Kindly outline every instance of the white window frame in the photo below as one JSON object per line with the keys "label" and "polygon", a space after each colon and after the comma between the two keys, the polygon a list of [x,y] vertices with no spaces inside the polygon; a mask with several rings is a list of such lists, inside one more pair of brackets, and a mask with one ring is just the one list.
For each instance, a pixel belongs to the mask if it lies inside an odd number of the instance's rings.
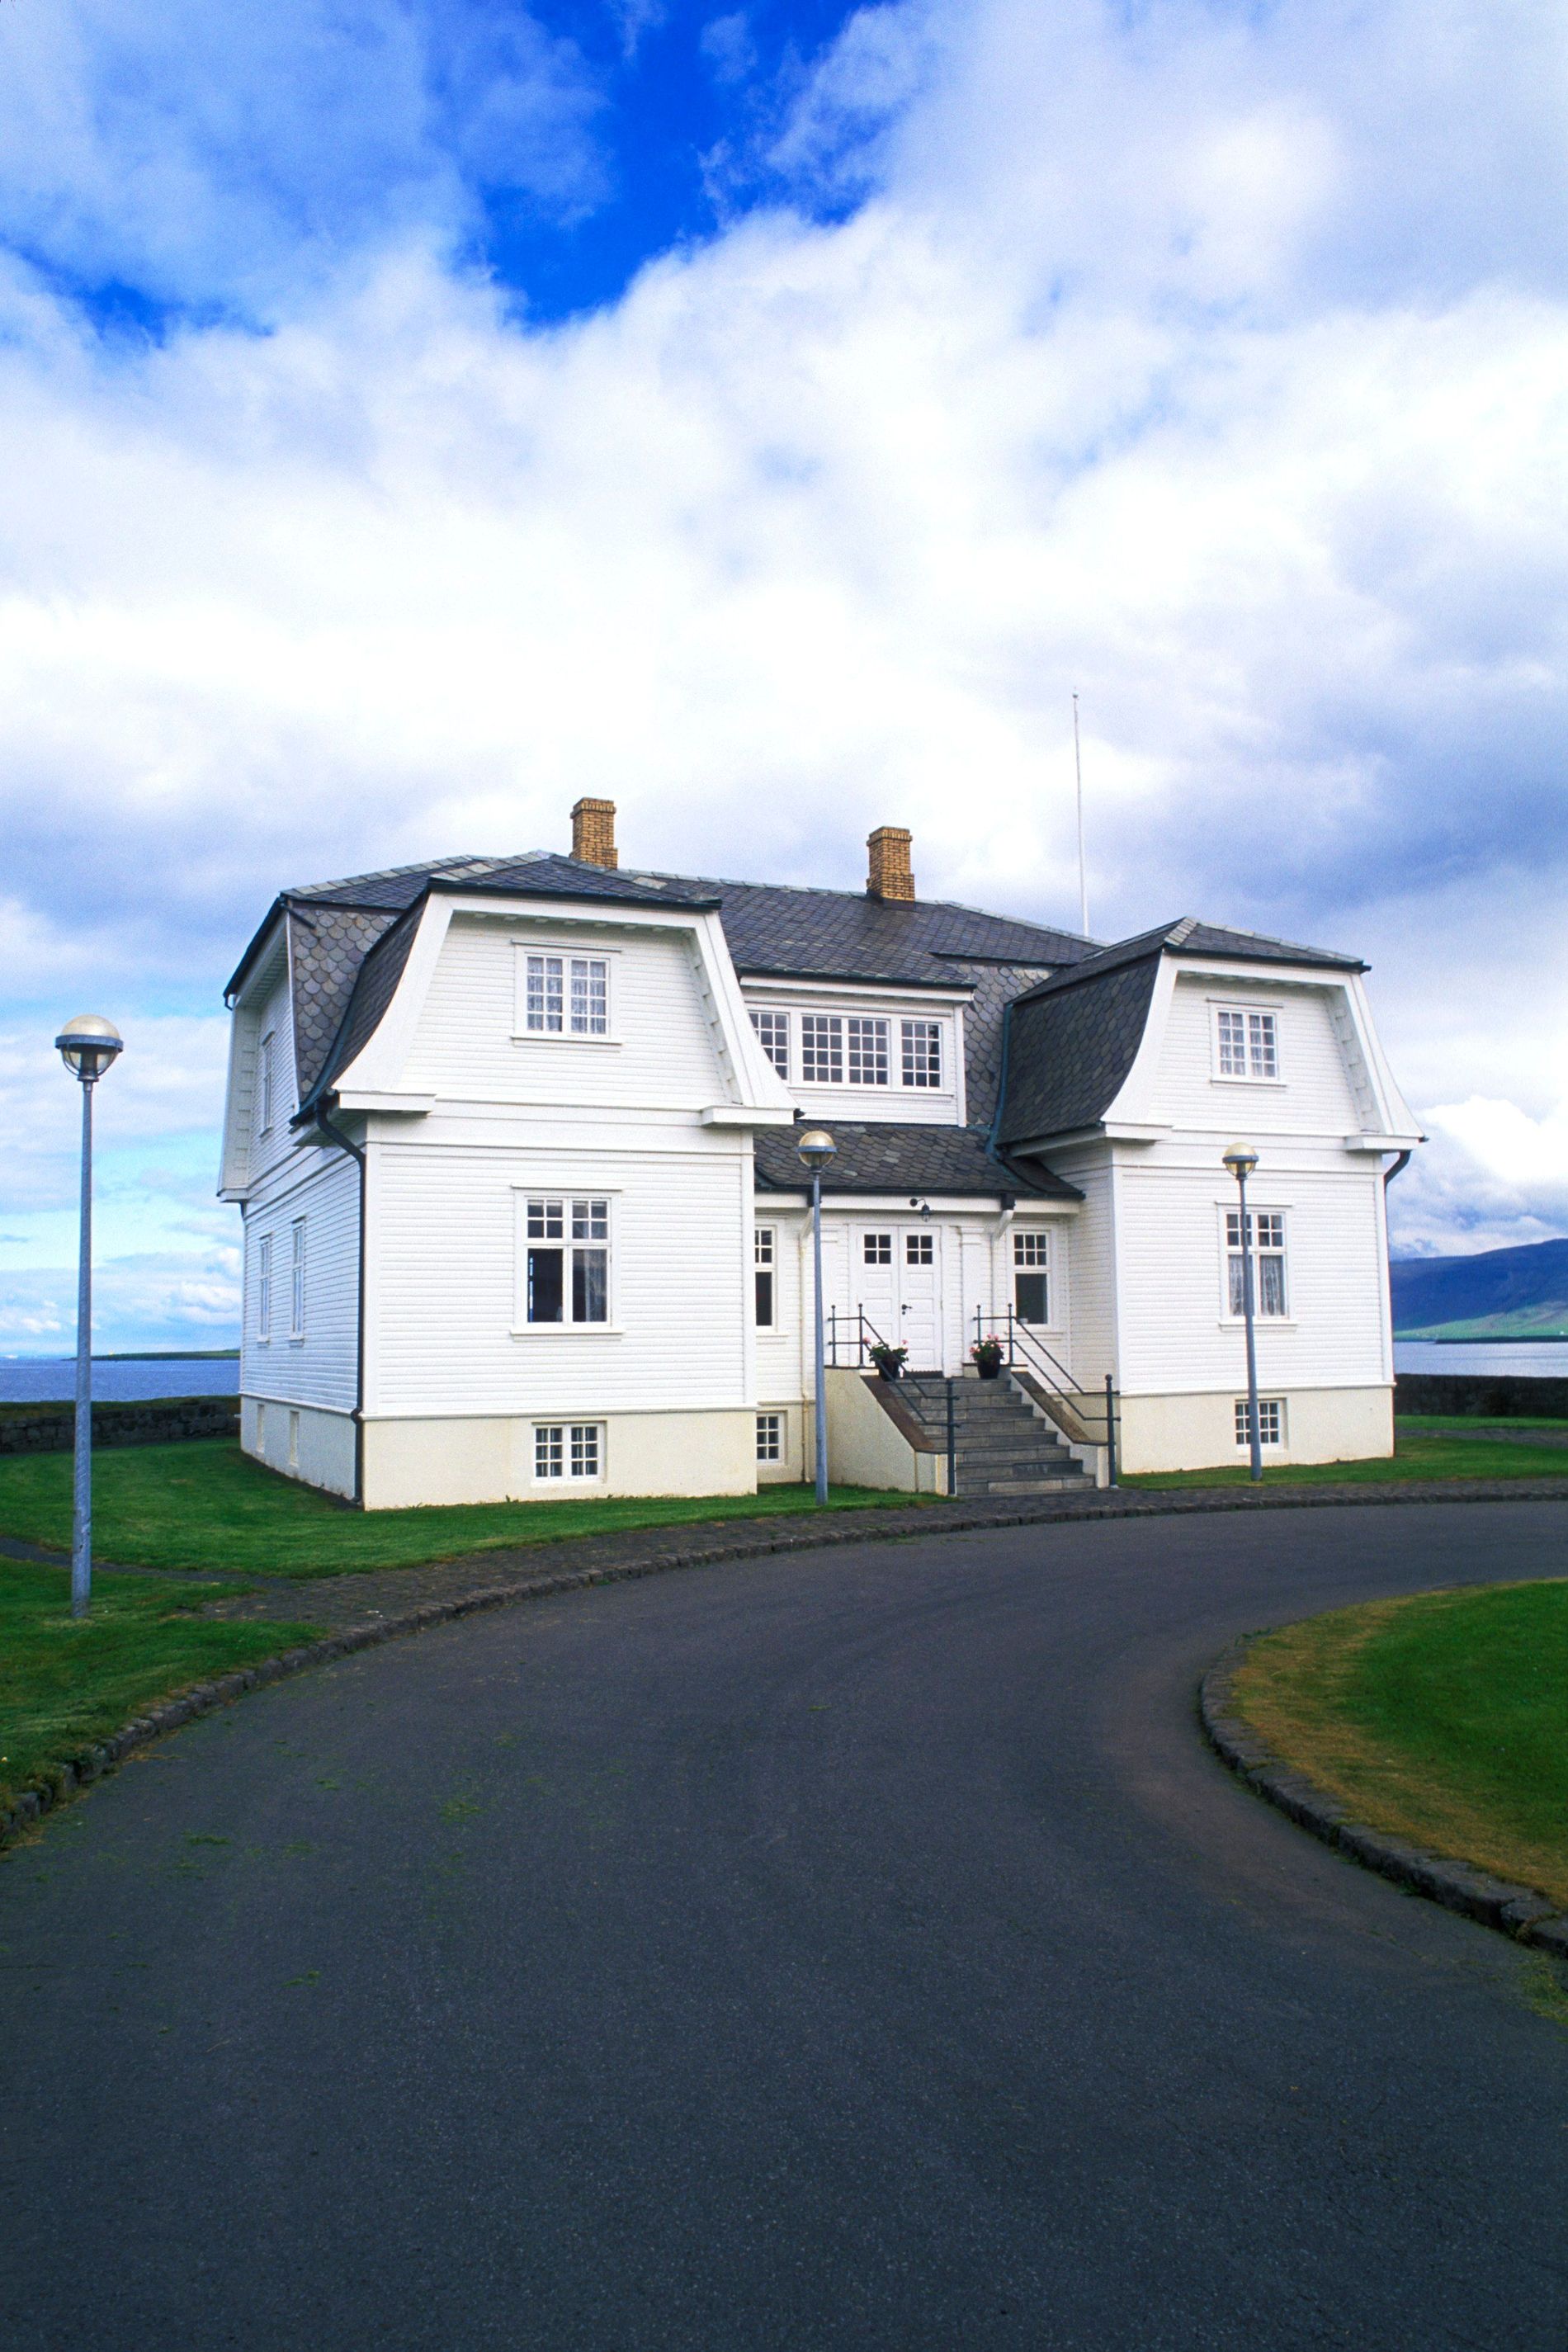
{"label": "white window frame", "polygon": [[[530,1339],[563,1336],[618,1336],[616,1270],[619,1213],[616,1189],[601,1185],[536,1182],[514,1183],[515,1279],[512,1337]],[[563,1318],[557,1322],[529,1320],[529,1251],[531,1244],[559,1247],[563,1253]],[[574,1247],[605,1249],[605,1320],[572,1320],[574,1286],[571,1261]],[[573,1203],[605,1203],[606,1234],[603,1241],[573,1235]],[[556,1203],[561,1211],[561,1234],[530,1234],[530,1202]]]}
{"label": "white window frame", "polygon": [[[1278,1004],[1210,999],[1212,1076],[1214,1082],[1226,1085],[1282,1086],[1280,1045],[1280,1008]],[[1226,1067],[1227,1054],[1234,1058],[1232,1046],[1227,1042],[1226,1023],[1234,1020],[1241,1023],[1242,1067]],[[1267,1040],[1259,1033],[1264,1023],[1269,1027]]]}
{"label": "white window frame", "polygon": [[845,1016],[845,1084],[849,1087],[881,1090],[891,1087],[891,1023],[888,1015],[850,1013]]}
{"label": "white window frame", "polygon": [[[1286,1400],[1282,1397],[1266,1397],[1260,1395],[1258,1401],[1259,1443],[1262,1449],[1283,1451],[1287,1443]],[[1248,1398],[1242,1396],[1235,1400],[1236,1443],[1238,1448],[1248,1448],[1250,1442]]]}
{"label": "white window frame", "polygon": [[[755,1327],[758,1330],[774,1331],[778,1327],[778,1273],[777,1228],[770,1224],[753,1226],[753,1313]],[[764,1317],[761,1311],[761,1278],[765,1276],[768,1281],[768,1314]]]}
{"label": "white window frame", "polygon": [[[783,1082],[789,1083],[791,1065],[791,1017],[788,1010],[775,1007],[749,1008],[751,1019],[765,1055]],[[773,1025],[772,1036],[763,1029],[763,1022]]]}
{"label": "white window frame", "polygon": [[787,1415],[784,1411],[769,1409],[756,1412],[755,1461],[760,1465],[782,1463],[786,1459]]}
{"label": "white window frame", "polygon": [[1044,1282],[1046,1314],[1028,1328],[1045,1330],[1055,1328],[1056,1282],[1049,1228],[1036,1226],[1014,1226],[1010,1241],[1011,1277],[1009,1287],[1013,1310],[1016,1314],[1017,1276],[1038,1275]]}
{"label": "white window frame", "polygon": [[260,1038],[258,1061],[258,1134],[265,1137],[271,1132],[275,1115],[275,1071],[276,1031],[269,1030]]}
{"label": "white window frame", "polygon": [[[573,1421],[564,1419],[560,1422],[538,1421],[531,1425],[532,1449],[531,1484],[552,1492],[561,1487],[603,1486],[606,1475],[606,1426],[601,1420]],[[580,1467],[591,1451],[593,1467]]]}
{"label": "white window frame", "polygon": [[[1248,1240],[1253,1261],[1254,1312],[1258,1324],[1271,1328],[1288,1328],[1294,1323],[1289,1213],[1281,1205],[1247,1202]],[[1224,1204],[1220,1210],[1220,1237],[1221,1321],[1237,1328],[1246,1323],[1243,1306],[1232,1303],[1231,1261],[1242,1255],[1237,1224],[1240,1213],[1235,1205]],[[1279,1259],[1283,1305],[1278,1313],[1266,1308],[1258,1261],[1261,1255]],[[1279,1242],[1259,1242],[1260,1220],[1279,1224]]]}
{"label": "white window frame", "polygon": [[[928,1018],[905,1017],[900,1020],[900,1085],[906,1089],[926,1093],[947,1091],[945,1077],[946,1049],[943,1035],[944,1023]],[[934,1055],[935,1074],[930,1075],[930,1059]],[[910,1075],[925,1067],[927,1076]]]}
{"label": "white window frame", "polygon": [[257,1237],[257,1336],[259,1344],[270,1344],[272,1336],[273,1281],[273,1253],[274,1236],[270,1231]]}
{"label": "white window frame", "polygon": [[[512,940],[515,957],[513,1041],[533,1046],[600,1048],[620,1045],[616,1018],[619,976],[616,968],[618,949],[552,939]],[[574,965],[604,965],[605,1027],[602,1032],[573,1028]],[[530,1025],[530,959],[560,963],[560,1028],[552,1029]]]}
{"label": "white window frame", "polygon": [[307,1280],[306,1219],[300,1215],[290,1222],[290,1240],[289,1339],[291,1343],[302,1342],[306,1336],[306,1286]]}
{"label": "white window frame", "polygon": [[[800,1070],[799,1085],[803,1087],[841,1087],[844,1083],[845,1061],[845,1015],[836,1013],[803,1012],[801,1017],[799,1059]],[[825,1076],[814,1071],[808,1072],[808,1061],[814,1061],[825,1052],[829,1065],[828,1074]]]}

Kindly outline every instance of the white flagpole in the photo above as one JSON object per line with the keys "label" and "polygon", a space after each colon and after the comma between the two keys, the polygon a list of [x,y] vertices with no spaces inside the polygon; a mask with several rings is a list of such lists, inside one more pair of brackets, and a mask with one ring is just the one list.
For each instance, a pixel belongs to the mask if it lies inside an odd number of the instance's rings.
{"label": "white flagpole", "polygon": [[1080,916],[1080,930],[1083,936],[1089,937],[1089,920],[1085,842],[1083,793],[1079,711],[1079,694],[1075,691],[1072,697],[1077,803],[1077,822]]}

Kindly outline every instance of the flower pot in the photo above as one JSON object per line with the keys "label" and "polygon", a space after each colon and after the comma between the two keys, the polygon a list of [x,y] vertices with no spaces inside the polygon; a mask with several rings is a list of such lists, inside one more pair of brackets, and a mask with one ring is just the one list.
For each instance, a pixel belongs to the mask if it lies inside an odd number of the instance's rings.
{"label": "flower pot", "polygon": [[890,1381],[896,1381],[901,1376],[902,1367],[901,1360],[884,1360],[873,1359],[876,1370],[879,1377]]}
{"label": "flower pot", "polygon": [[1000,1360],[984,1360],[977,1362],[976,1368],[979,1378],[983,1380],[994,1380],[999,1377],[1002,1368]]}

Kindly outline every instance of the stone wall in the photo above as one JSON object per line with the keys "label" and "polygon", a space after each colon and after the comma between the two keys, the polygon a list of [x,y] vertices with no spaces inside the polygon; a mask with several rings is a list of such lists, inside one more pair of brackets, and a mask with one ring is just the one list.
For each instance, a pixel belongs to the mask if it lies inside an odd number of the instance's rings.
{"label": "stone wall", "polygon": [[1568,1417],[1568,1377],[1497,1376],[1401,1373],[1395,1381],[1395,1413],[1504,1419],[1517,1417]]}
{"label": "stone wall", "polygon": [[[91,1417],[94,1445],[115,1446],[156,1444],[185,1439],[237,1436],[238,1399],[227,1397],[195,1397],[151,1400],[134,1402],[95,1402]],[[74,1443],[75,1412],[72,1403],[51,1402],[0,1408],[0,1455],[70,1450]]]}

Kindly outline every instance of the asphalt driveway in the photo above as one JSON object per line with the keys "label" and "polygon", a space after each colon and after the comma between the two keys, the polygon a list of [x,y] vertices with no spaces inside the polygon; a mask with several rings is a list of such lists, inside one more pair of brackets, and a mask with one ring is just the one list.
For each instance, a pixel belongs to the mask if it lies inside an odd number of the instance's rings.
{"label": "asphalt driveway", "polygon": [[465,1622],[284,1685],[165,1741],[0,1864],[0,2340],[9,2352],[655,2352],[1018,2347],[1110,2352],[1279,2352],[1325,2346],[1562,2352],[1568,2340],[1568,2031],[1536,2010],[1544,1963],[1336,1858],[1240,1789],[1200,1743],[1192,1707],[1198,1672],[1234,1633],[1387,1591],[1568,1571],[1568,1510],[1522,1502],[1057,1526],[758,1560],[594,1590]]}

